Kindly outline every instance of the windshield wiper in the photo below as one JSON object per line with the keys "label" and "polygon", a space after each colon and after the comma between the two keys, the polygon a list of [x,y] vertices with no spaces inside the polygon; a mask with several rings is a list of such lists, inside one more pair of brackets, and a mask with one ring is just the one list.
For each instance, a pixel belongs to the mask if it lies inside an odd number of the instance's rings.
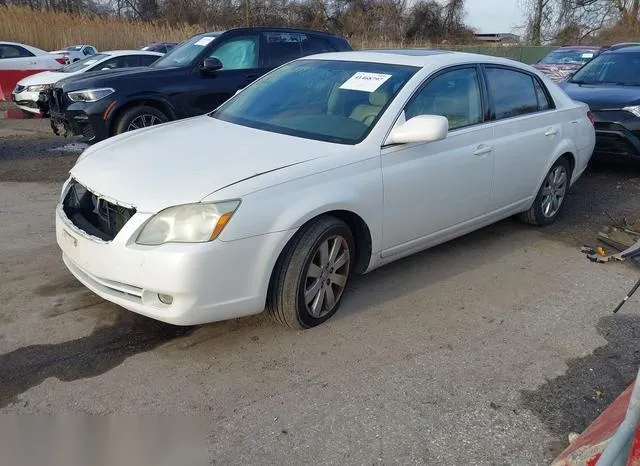
{"label": "windshield wiper", "polygon": [[632,86],[640,87],[640,83],[634,82],[617,82],[616,85],[625,86]]}

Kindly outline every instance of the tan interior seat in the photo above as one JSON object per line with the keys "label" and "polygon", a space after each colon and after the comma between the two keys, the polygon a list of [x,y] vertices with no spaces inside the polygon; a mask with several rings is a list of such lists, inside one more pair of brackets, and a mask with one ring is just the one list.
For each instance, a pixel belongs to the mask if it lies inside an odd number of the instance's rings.
{"label": "tan interior seat", "polygon": [[369,94],[369,104],[361,104],[355,107],[350,116],[351,118],[361,122],[368,126],[371,125],[382,109],[386,104],[389,98],[388,92],[381,90],[377,90]]}

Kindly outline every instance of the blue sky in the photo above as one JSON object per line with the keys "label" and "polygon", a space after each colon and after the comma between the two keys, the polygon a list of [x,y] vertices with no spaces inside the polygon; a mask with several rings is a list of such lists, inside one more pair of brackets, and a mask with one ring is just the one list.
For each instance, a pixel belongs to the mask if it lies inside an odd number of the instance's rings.
{"label": "blue sky", "polygon": [[466,0],[466,22],[480,33],[501,32],[521,32],[514,29],[518,26],[522,26],[524,22],[523,14],[519,0]]}

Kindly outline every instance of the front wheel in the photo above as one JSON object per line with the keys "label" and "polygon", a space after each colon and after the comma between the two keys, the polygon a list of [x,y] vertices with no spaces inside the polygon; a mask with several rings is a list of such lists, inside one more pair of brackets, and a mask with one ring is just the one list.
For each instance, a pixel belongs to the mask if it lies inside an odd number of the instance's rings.
{"label": "front wheel", "polygon": [[278,322],[288,327],[296,329],[306,329],[322,324],[337,312],[349,279],[354,256],[354,241],[351,231],[343,221],[330,215],[316,219],[303,228],[292,240],[283,253],[274,270],[267,303],[267,313]]}
{"label": "front wheel", "polygon": [[137,106],[125,111],[118,120],[115,130],[115,134],[120,134],[126,132],[167,122],[169,119],[165,114],[153,107],[145,106]]}
{"label": "front wheel", "polygon": [[568,160],[563,157],[554,163],[544,180],[531,208],[520,215],[520,219],[525,223],[540,226],[546,226],[552,224],[556,219],[560,212],[570,185],[571,173],[571,169]]}

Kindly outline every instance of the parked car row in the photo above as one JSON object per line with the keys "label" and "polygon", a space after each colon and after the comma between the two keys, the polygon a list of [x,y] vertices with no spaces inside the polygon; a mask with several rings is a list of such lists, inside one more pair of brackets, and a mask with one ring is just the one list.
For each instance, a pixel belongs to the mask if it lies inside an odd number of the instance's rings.
{"label": "parked car row", "polygon": [[53,71],[47,71],[31,75],[18,82],[13,92],[13,99],[17,106],[26,113],[48,115],[48,104],[45,98],[40,99],[40,94],[49,89],[58,81],[73,76],[98,71],[105,71],[124,68],[149,66],[160,57],[161,53],[136,50],[120,50],[116,51],[107,51],[92,55]]}
{"label": "parked car row", "polygon": [[240,28],[227,31],[199,34],[185,41],[146,68],[121,69],[113,72],[89,73],[58,81],[42,98],[47,101],[53,130],[57,134],[81,136],[85,141],[94,143],[124,132],[169,121],[203,114],[216,108],[239,90],[269,71],[295,58],[318,53],[352,50],[347,41],[340,36],[314,31],[271,28]]}
{"label": "parked car row", "polygon": [[99,141],[79,157],[63,187],[56,213],[56,236],[67,268],[78,280],[101,297],[132,311],[172,324],[189,325],[233,318],[265,311],[278,322],[299,330],[322,324],[336,313],[352,277],[515,214],[527,223],[541,226],[553,223],[561,212],[569,188],[585,170],[595,148],[594,120],[587,105],[570,98],[559,86],[533,67],[502,58],[432,50],[352,51],[344,39],[306,30],[241,29],[194,36],[145,69],[119,70],[64,79],[49,90],[52,120]]}

